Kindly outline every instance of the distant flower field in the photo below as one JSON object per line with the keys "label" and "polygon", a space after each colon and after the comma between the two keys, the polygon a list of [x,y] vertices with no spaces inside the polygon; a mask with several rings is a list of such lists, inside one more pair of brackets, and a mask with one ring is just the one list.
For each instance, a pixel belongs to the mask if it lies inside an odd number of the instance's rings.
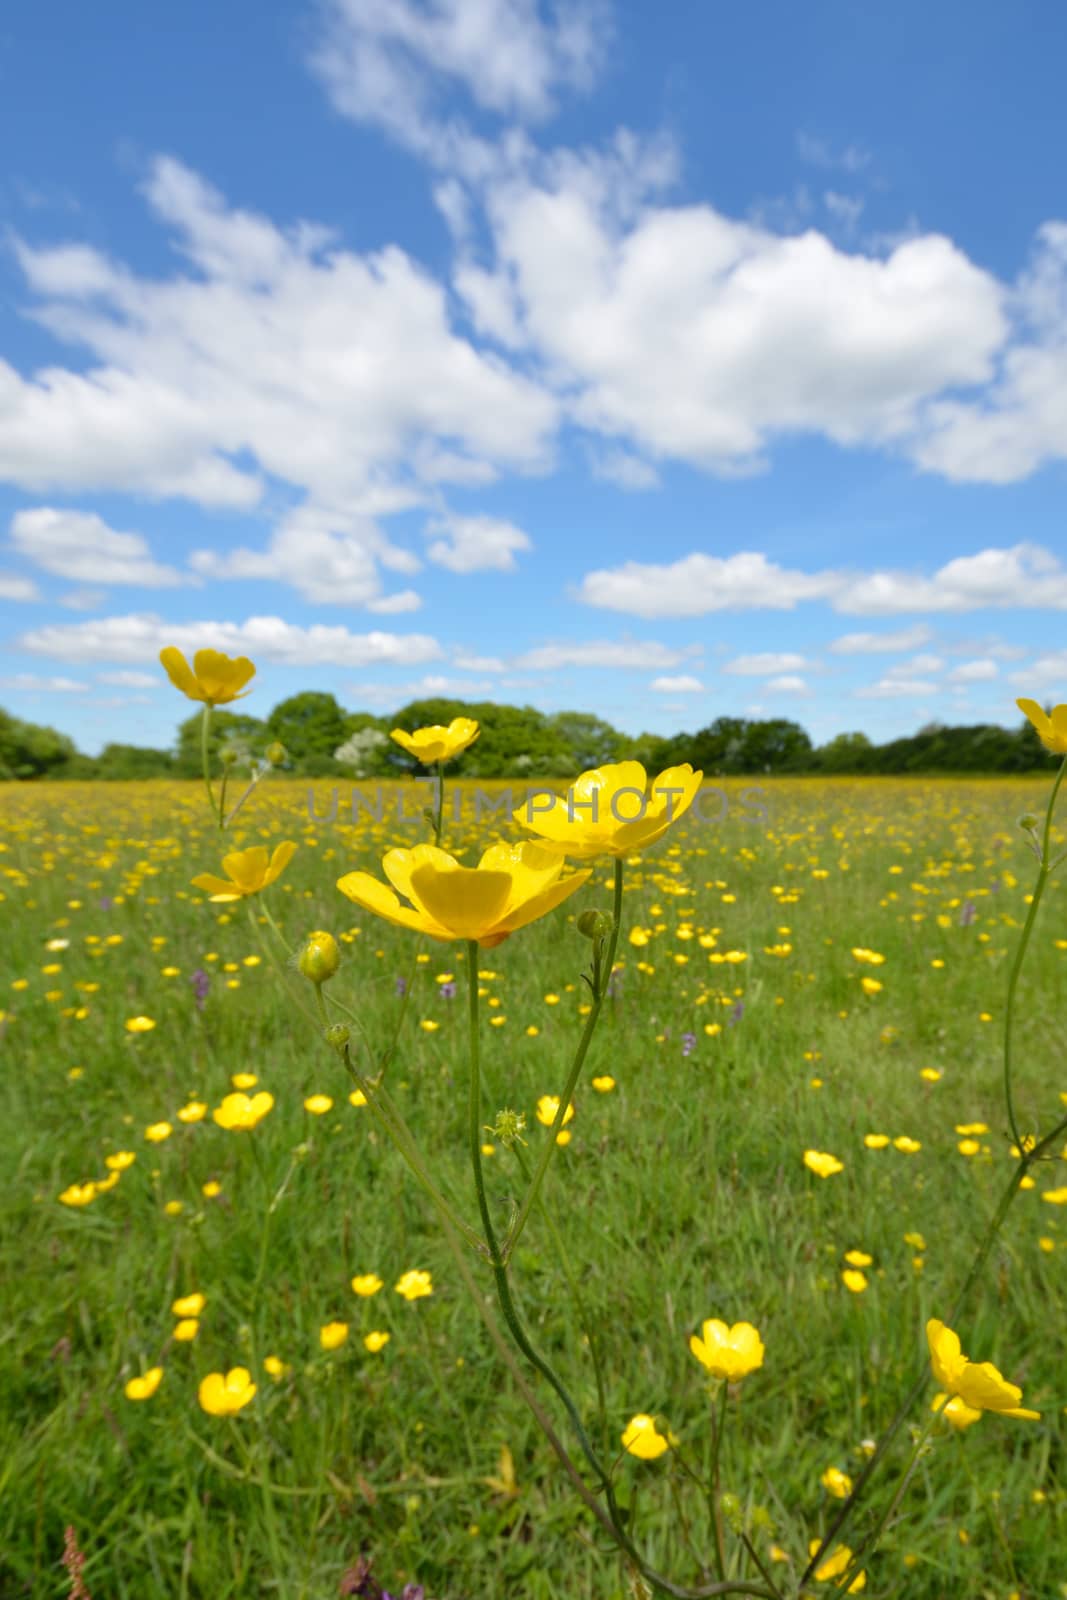
{"label": "distant flower field", "polygon": [[[1023,781],[727,780],[658,833],[655,816],[631,823],[624,881],[600,841],[561,870],[544,852],[566,819],[544,821],[530,850],[492,853],[477,904],[414,850],[433,828],[464,867],[518,834],[501,784],[451,785],[435,819],[431,790],[407,783],[336,788],[266,776],[221,839],[200,784],[0,785],[0,1052],[3,1333],[0,1347],[0,1598],[55,1600],[84,1590],[96,1600],[324,1600],[342,1593],[449,1600],[614,1600],[644,1592],[568,1479],[486,1331],[429,1202],[341,1057],[365,1049],[459,1224],[512,1232],[532,1171],[546,1177],[514,1244],[515,1294],[525,1327],[573,1397],[594,1456],[609,1463],[613,1498],[651,1563],[693,1593],[725,1581],[705,1552],[724,1549],[732,1592],[792,1597],[914,1379],[922,1382],[877,1493],[815,1563],[804,1593],[897,1596],[1042,1600],[1067,1593],[1067,1489],[1061,1448],[1067,1397],[1067,1136],[1027,1171],[959,1321],[945,1325],[1026,1141],[1065,1114],[1067,909],[1063,870],[1050,876],[1020,982],[1014,1048],[1016,1129],[1007,1125],[1003,1079],[1004,1002],[1036,868],[1021,813],[1042,814],[1056,765],[1047,778]],[[469,955],[480,1027],[481,1121],[468,1111]],[[572,1095],[561,1100],[575,1043],[594,1002],[604,1008]],[[521,1368],[570,1448],[569,1414],[539,1368]],[[609,948],[613,896],[622,882],[617,949],[590,983],[581,974]],[[462,1238],[458,1241],[486,1298],[492,1261]],[[850,1554],[890,1507],[861,1573]],[[471,1185],[470,1143],[477,1136],[485,1196]],[[692,1490],[711,1475],[714,1506]]]}

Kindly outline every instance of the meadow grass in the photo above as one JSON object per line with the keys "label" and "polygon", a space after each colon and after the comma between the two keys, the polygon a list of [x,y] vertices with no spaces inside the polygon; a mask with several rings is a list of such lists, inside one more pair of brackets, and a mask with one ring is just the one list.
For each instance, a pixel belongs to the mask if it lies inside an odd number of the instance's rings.
{"label": "meadow grass", "polygon": [[[271,962],[262,908],[210,906],[189,879],[219,866],[222,848],[197,784],[0,786],[1,1319],[0,1330],[0,1600],[68,1596],[63,1530],[76,1529],[93,1600],[328,1600],[363,1551],[391,1593],[416,1580],[434,1600],[628,1596],[624,1567],[574,1495],[487,1338],[424,1198]],[[854,1475],[925,1358],[924,1321],[947,1314],[1013,1166],[1000,1081],[1004,995],[1035,866],[1015,817],[1044,805],[1046,781],[766,781],[766,824],[731,813],[717,826],[686,819],[627,871],[619,974],[575,1096],[577,1114],[544,1188],[606,1369],[606,1418],[598,1418],[592,1359],[548,1225],[535,1210],[516,1252],[516,1293],[533,1335],[570,1384],[596,1441],[613,1461],[634,1412],[662,1416],[694,1463],[710,1455],[709,1391],[687,1340],[708,1316],[757,1324],[767,1359],[730,1398],[721,1476],[747,1534],[788,1595],[836,1505],[819,1481],[829,1465]],[[1018,1198],[958,1329],[973,1360],[994,1359],[1042,1421],[995,1418],[934,1442],[867,1571],[867,1595],[1040,1600],[1067,1592],[1062,1414],[1067,1405],[1067,1234],[1045,1193],[1067,1182],[1058,1158]],[[337,876],[424,832],[418,823],[309,821],[307,784],[271,780],[244,810],[224,848],[294,838],[299,853],[264,900],[291,943],[319,927],[339,936],[345,961],[332,986],[379,1048],[404,1021],[387,1080],[434,1171],[470,1222],[477,1218],[465,1147],[467,1047],[463,945],[432,944],[357,911],[334,888]],[[561,1090],[587,998],[577,915],[610,905],[610,863],[599,862],[588,886],[553,915],[481,955],[485,1121],[505,1106],[526,1113],[529,1159],[540,1150],[537,1098]],[[1021,1127],[1048,1129],[1062,1111],[1067,923],[1062,872],[1050,884],[1022,979],[1016,1053]],[[697,1581],[712,1543],[709,1515],[668,1455],[649,1465],[623,1455],[616,1478],[649,1559],[684,1584]],[[190,1099],[217,1106],[236,1073],[254,1073],[276,1106],[250,1134],[175,1117]],[[257,1398],[233,1419],[206,1415],[196,1400],[200,1377],[241,1364],[253,1368]],[[498,1141],[485,1166],[499,1225],[524,1188],[514,1157]],[[78,1209],[57,1200],[71,1183],[104,1178],[106,1155],[137,1153],[115,1187]],[[198,1289],[208,1298],[195,1341],[175,1343],[171,1301]],[[883,1506],[911,1453],[905,1432],[849,1544]],[[445,838],[474,861],[494,831],[445,820]],[[392,1287],[412,1267],[432,1272],[433,1295],[408,1304]],[[849,1249],[872,1256],[864,1292],[849,1293],[840,1274]],[[160,1364],[165,1376],[150,1400],[127,1400],[126,1380]],[[845,1170],[824,1181],[803,1167],[806,1147],[835,1153]],[[342,1348],[323,1352],[318,1329],[335,1319],[351,1324]],[[871,1131],[918,1141],[917,1151],[864,1148]],[[382,1291],[359,1299],[349,1279],[375,1271]],[[567,1420],[544,1383],[533,1384],[564,1437]],[[977,1123],[976,1154],[960,1154],[957,1126]],[[314,1092],[334,1100],[324,1116],[303,1109]],[[362,1343],[371,1329],[392,1336],[374,1355]],[[164,1119],[173,1133],[151,1144],[144,1129]],[[289,1369],[275,1380],[261,1366],[271,1353]],[[877,967],[853,958],[856,946],[885,955]],[[925,1423],[932,1381],[912,1419]]]}

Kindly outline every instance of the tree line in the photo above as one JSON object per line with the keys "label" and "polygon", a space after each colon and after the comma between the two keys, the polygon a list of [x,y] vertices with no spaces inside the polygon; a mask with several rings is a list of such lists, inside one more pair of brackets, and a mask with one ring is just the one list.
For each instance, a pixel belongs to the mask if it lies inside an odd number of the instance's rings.
{"label": "tree line", "polygon": [[[310,777],[389,778],[415,773],[418,765],[389,738],[390,729],[446,724],[460,714],[478,719],[481,736],[453,765],[455,774],[476,778],[518,777],[543,778],[565,777],[606,762],[636,758],[652,773],[688,761],[709,775],[806,774],[847,775],[924,773],[965,774],[1023,773],[1045,769],[1051,759],[1027,720],[1010,730],[990,723],[964,726],[927,725],[913,735],[876,745],[862,732],[844,733],[817,747],[800,724],[785,718],[756,719],[722,716],[694,732],[627,736],[596,715],[582,712],[543,713],[533,708],[435,698],[412,701],[391,718],[344,710],[331,693],[307,691],[282,700],[264,719],[220,710],[212,718],[210,741],[213,758],[246,769],[262,759],[271,744],[284,746],[283,770]],[[79,752],[71,739],[53,729],[20,720],[0,710],[0,780],[67,779],[119,780],[197,776],[201,769],[201,714],[197,711],[179,725],[174,746],[169,751],[111,742],[94,758]]]}

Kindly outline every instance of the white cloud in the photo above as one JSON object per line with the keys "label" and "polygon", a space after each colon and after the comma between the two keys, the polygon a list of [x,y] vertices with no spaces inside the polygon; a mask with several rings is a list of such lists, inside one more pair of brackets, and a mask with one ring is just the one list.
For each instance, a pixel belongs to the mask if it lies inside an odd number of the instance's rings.
{"label": "white cloud", "polygon": [[[760,552],[743,552],[724,558],[695,553],[663,565],[633,562],[586,574],[576,596],[587,604],[649,618],[697,616],[724,610],[792,609],[803,600],[825,600],[840,614],[889,615],[904,612],[966,612],[988,608],[1067,609],[1067,571],[1051,552],[1037,545],[1021,544],[1007,549],[992,548],[948,562],[929,576],[897,571],[877,571],[865,574],[828,570],[808,574],[779,566]],[[847,635],[833,646],[841,654],[905,648],[898,641],[916,636],[915,629],[881,636],[869,633]],[[891,647],[877,640],[893,640]]]}
{"label": "white cloud", "polygon": [[426,533],[434,539],[427,552],[430,560],[457,573],[467,573],[486,570],[511,571],[516,569],[515,553],[529,551],[532,547],[529,537],[511,522],[487,516],[460,516],[452,514],[430,521]]}
{"label": "white cloud", "polygon": [[498,305],[508,307],[509,338],[521,331],[567,400],[576,423],[652,460],[679,460],[720,474],[759,469],[774,438],[805,433],[823,435],[843,446],[909,448],[924,424],[924,406],[952,389],[989,382],[1008,332],[1004,287],[942,236],[929,234],[901,242],[882,258],[841,249],[814,228],[789,236],[728,217],[707,205],[619,207],[619,184],[574,160],[557,170],[490,180],[486,202],[495,258],[480,269],[493,278]]}
{"label": "white cloud", "polygon": [[1067,648],[1056,651],[1047,651],[1023,668],[1011,675],[1011,682],[1021,690],[1023,697],[1039,697],[1046,695],[1058,704],[1067,701]]}
{"label": "white cloud", "polygon": [[865,203],[862,197],[845,195],[828,189],[823,195],[823,203],[834,219],[840,224],[847,234],[854,230],[862,213]]}
{"label": "white cloud", "polygon": [[923,677],[942,670],[946,664],[942,658],[932,653],[922,653],[914,655],[910,660],[893,664],[888,670],[887,676],[894,678],[907,677]]}
{"label": "white cloud", "polygon": [[118,670],[96,674],[98,681],[112,685],[136,688],[158,688],[163,680],[160,676],[133,670]]}
{"label": "white cloud", "polygon": [[659,486],[660,478],[657,470],[646,461],[623,450],[593,450],[591,454],[591,467],[595,478],[614,483],[619,487],[632,492],[648,490]]}
{"label": "white cloud", "polygon": [[569,667],[598,667],[616,669],[648,669],[669,668],[680,664],[690,650],[678,650],[652,641],[622,641],[557,644],[537,647],[518,656],[511,664],[515,669],[541,671]]}
{"label": "white cloud", "polygon": [[59,598],[59,604],[66,609],[79,612],[98,610],[105,604],[107,596],[103,590],[96,590],[89,588],[82,588],[68,592]]}
{"label": "white cloud", "polygon": [[526,120],[539,120],[552,113],[558,89],[589,86],[601,61],[607,30],[607,8],[581,0],[564,0],[546,16],[536,0],[332,0],[323,6],[324,29],[310,60],[337,110],[356,121],[378,125],[401,142],[434,160],[456,125],[441,113],[438,90],[462,88],[482,112]]}
{"label": "white cloud", "polygon": [[0,600],[14,602],[31,602],[40,598],[36,584],[30,579],[12,573],[0,571]]}
{"label": "white cloud", "polygon": [[188,654],[203,648],[215,648],[231,655],[245,654],[258,662],[292,666],[361,667],[373,664],[413,665],[440,658],[443,650],[434,638],[419,634],[400,635],[377,631],[356,635],[343,626],[314,625],[304,628],[272,616],[252,617],[241,623],[208,621],[172,624],[153,614],[134,614],[78,623],[51,624],[22,635],[17,644],[27,651],[59,660],[82,661],[144,662],[157,660],[161,647],[174,643]]}
{"label": "white cloud", "polygon": [[453,661],[454,666],[459,670],[486,673],[502,673],[506,668],[505,662],[499,657],[481,656],[462,652],[456,654]]}
{"label": "white cloud", "polygon": [[768,679],[764,686],[764,690],[774,692],[806,695],[810,692],[806,680],[797,674],[785,674]]}
{"label": "white cloud", "polygon": [[364,703],[370,705],[379,705],[387,709],[399,706],[412,700],[439,696],[462,700],[493,699],[496,687],[491,680],[465,679],[442,675],[427,675],[420,679],[398,684],[390,684],[369,682],[354,683],[348,686],[348,692]]}
{"label": "white cloud", "polygon": [[0,690],[35,693],[39,692],[56,693],[83,693],[88,691],[88,684],[61,676],[44,677],[27,673],[19,673],[14,675],[0,678]]}
{"label": "white cloud", "polygon": [[767,676],[794,671],[807,665],[806,658],[800,654],[785,652],[763,652],[741,655],[724,664],[722,670],[729,674],[753,676]]}
{"label": "white cloud", "polygon": [[176,587],[191,580],[176,568],[156,562],[143,535],[114,531],[99,515],[66,509],[39,507],[16,512],[8,529],[12,546],[23,556],[43,570],[70,580],[115,585],[134,585],[147,588]]}
{"label": "white cloud", "polygon": [[862,698],[888,698],[919,697],[938,693],[938,687],[936,683],[915,678],[891,676],[886,676],[874,684],[860,688],[855,691],[856,696]]}
{"label": "white cloud", "polygon": [[933,637],[931,629],[922,623],[909,628],[886,633],[857,632],[844,635],[831,642],[829,648],[831,652],[839,654],[883,654],[902,653],[919,648]]}
{"label": "white cloud", "polygon": [[966,684],[989,681],[999,677],[999,668],[996,661],[990,658],[980,658],[962,664],[948,673],[948,682],[955,684]]}
{"label": "white cloud", "polygon": [[779,566],[760,552],[741,552],[724,559],[698,552],[666,565],[630,561],[617,568],[590,572],[582,581],[576,597],[590,605],[644,617],[673,617],[696,616],[723,610],[769,609],[790,610],[801,600],[827,598],[842,581],[836,573],[807,574]]}
{"label": "white cloud", "polygon": [[[76,348],[85,371],[52,367],[27,378],[0,362],[0,478],[32,491],[102,489],[160,497],[180,495],[203,504],[246,510],[260,501],[267,476],[300,505],[282,520],[266,550],[206,559],[214,577],[242,568],[348,604],[381,599],[373,566],[411,571],[416,558],[393,547],[373,519],[435,501],[437,483],[489,481],[499,470],[540,471],[548,464],[560,407],[549,392],[453,331],[446,289],[403,251],[392,246],[363,256],[341,248],[321,229],[302,222],[283,230],[268,219],[232,207],[200,177],[172,159],[160,158],[151,169],[144,194],[190,267],[150,280],[80,244],[39,251],[19,242],[16,255],[36,301],[31,313],[59,339]],[[286,543],[294,531],[323,540],[328,559],[321,583]]]}
{"label": "white cloud", "polygon": [[705,693],[705,685],[693,675],[658,676],[651,683],[650,687],[653,691],[661,693]]}
{"label": "white cloud", "polygon": [[261,551],[242,547],[223,552],[197,550],[189,558],[195,572],[213,580],[274,581],[288,585],[312,603],[368,607],[380,611],[417,609],[420,597],[407,590],[392,596],[381,596],[380,565],[404,572],[416,571],[421,564],[413,554],[391,544],[370,517],[303,506],[288,514]]}

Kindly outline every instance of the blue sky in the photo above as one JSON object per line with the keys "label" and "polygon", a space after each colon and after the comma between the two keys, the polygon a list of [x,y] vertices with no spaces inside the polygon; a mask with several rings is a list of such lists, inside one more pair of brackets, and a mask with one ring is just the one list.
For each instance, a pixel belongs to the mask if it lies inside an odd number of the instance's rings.
{"label": "blue sky", "polygon": [[132,1],[37,0],[0,23],[0,706],[69,731],[87,751],[109,740],[169,744],[180,712],[156,662],[162,644],[214,645],[258,662],[256,711],[305,686],[383,714],[426,692],[597,711],[628,731],[698,728],[720,713],[794,716],[819,739],[860,726],[882,739],[932,720],[1016,722],[1015,695],[1062,700],[1067,682],[1067,201],[1062,170],[1067,111],[1060,83],[1067,13],[1029,3],[644,5],[632,0],[258,0],[151,9]]}

